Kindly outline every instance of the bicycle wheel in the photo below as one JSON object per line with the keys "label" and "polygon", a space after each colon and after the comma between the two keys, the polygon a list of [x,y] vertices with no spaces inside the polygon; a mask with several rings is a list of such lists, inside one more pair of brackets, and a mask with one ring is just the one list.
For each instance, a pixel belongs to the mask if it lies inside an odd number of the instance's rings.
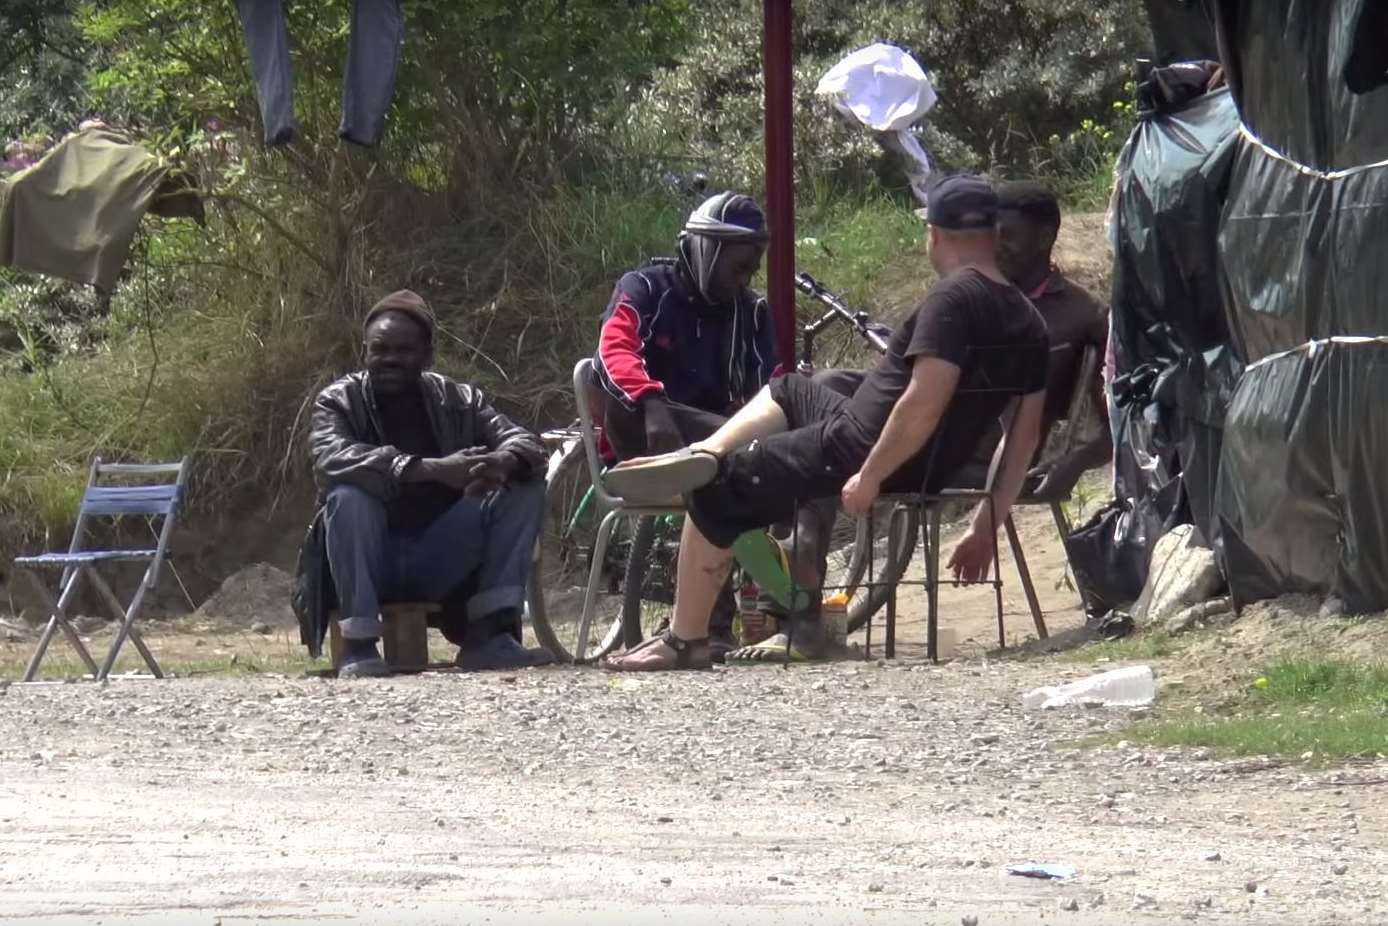
{"label": "bicycle wheel", "polygon": [[[844,584],[854,589],[848,608],[848,631],[852,633],[862,628],[875,613],[885,605],[890,594],[890,584],[899,581],[908,566],[917,541],[919,526],[919,511],[914,505],[897,506],[887,503],[877,503],[870,518],[864,517],[854,518],[840,511],[835,527],[836,533],[840,528],[840,522],[851,518],[854,538],[851,546],[841,554],[847,559],[842,566],[845,576]],[[895,549],[889,549],[889,533],[893,510],[900,511],[901,526]],[[831,569],[833,553],[831,549]]]}
{"label": "bicycle wheel", "polygon": [[620,641],[622,593],[628,551],[631,545],[630,518],[618,517],[602,562],[594,609],[586,640],[579,640],[585,592],[588,583],[598,531],[605,515],[592,492],[591,480],[581,444],[576,440],[560,447],[551,457],[547,478],[545,519],[534,551],[528,599],[531,622],[537,641],[559,661],[590,663],[612,651]]}
{"label": "bicycle wheel", "polygon": [[658,631],[664,623],[673,617],[675,570],[682,519],[677,516],[646,516],[638,519],[628,552],[621,619],[623,644],[627,647],[635,646]]}

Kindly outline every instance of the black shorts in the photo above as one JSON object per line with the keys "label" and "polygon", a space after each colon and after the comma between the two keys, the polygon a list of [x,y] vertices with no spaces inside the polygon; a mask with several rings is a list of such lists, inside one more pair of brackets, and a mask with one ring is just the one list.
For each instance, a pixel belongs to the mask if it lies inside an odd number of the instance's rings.
{"label": "black shorts", "polygon": [[786,415],[790,430],[759,440],[721,460],[718,479],[690,494],[688,505],[689,515],[704,536],[717,546],[728,549],[742,533],[791,521],[799,504],[815,499],[837,495],[862,462],[842,459],[827,446],[826,428],[842,411],[848,398],[797,373],[773,380],[770,394]]}

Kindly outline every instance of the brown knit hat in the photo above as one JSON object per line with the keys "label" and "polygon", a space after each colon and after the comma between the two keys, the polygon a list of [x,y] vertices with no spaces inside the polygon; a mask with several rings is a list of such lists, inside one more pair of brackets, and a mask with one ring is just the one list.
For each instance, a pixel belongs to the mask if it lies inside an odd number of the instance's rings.
{"label": "brown knit hat", "polygon": [[385,312],[398,312],[414,319],[425,329],[427,339],[432,345],[436,323],[434,313],[422,297],[411,290],[402,289],[385,296],[374,305],[368,313],[363,324],[363,328],[369,327],[376,318]]}

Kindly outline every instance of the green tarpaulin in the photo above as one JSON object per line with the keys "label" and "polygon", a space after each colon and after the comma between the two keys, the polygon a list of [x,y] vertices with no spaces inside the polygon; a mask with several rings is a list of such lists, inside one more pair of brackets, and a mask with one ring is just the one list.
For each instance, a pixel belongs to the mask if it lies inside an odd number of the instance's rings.
{"label": "green tarpaulin", "polygon": [[141,218],[147,211],[202,219],[201,203],[184,175],[174,172],[168,163],[112,129],[92,126],[67,137],[35,164],[0,183],[0,264],[91,285],[109,292],[115,285]]}

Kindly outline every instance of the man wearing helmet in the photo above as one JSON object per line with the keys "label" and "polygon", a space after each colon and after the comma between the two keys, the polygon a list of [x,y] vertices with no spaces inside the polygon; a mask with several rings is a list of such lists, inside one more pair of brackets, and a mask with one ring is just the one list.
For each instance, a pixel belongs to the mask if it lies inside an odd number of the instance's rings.
{"label": "man wearing helmet", "polygon": [[[607,447],[618,460],[667,452],[707,437],[768,382],[777,366],[772,318],[766,300],[748,287],[763,258],[768,236],[763,211],[748,196],[726,191],[708,199],[691,214],[677,240],[677,254],[621,276],[604,312],[595,366],[603,398],[603,433]],[[731,648],[734,602],[729,584],[719,597],[709,630],[715,659]]]}

